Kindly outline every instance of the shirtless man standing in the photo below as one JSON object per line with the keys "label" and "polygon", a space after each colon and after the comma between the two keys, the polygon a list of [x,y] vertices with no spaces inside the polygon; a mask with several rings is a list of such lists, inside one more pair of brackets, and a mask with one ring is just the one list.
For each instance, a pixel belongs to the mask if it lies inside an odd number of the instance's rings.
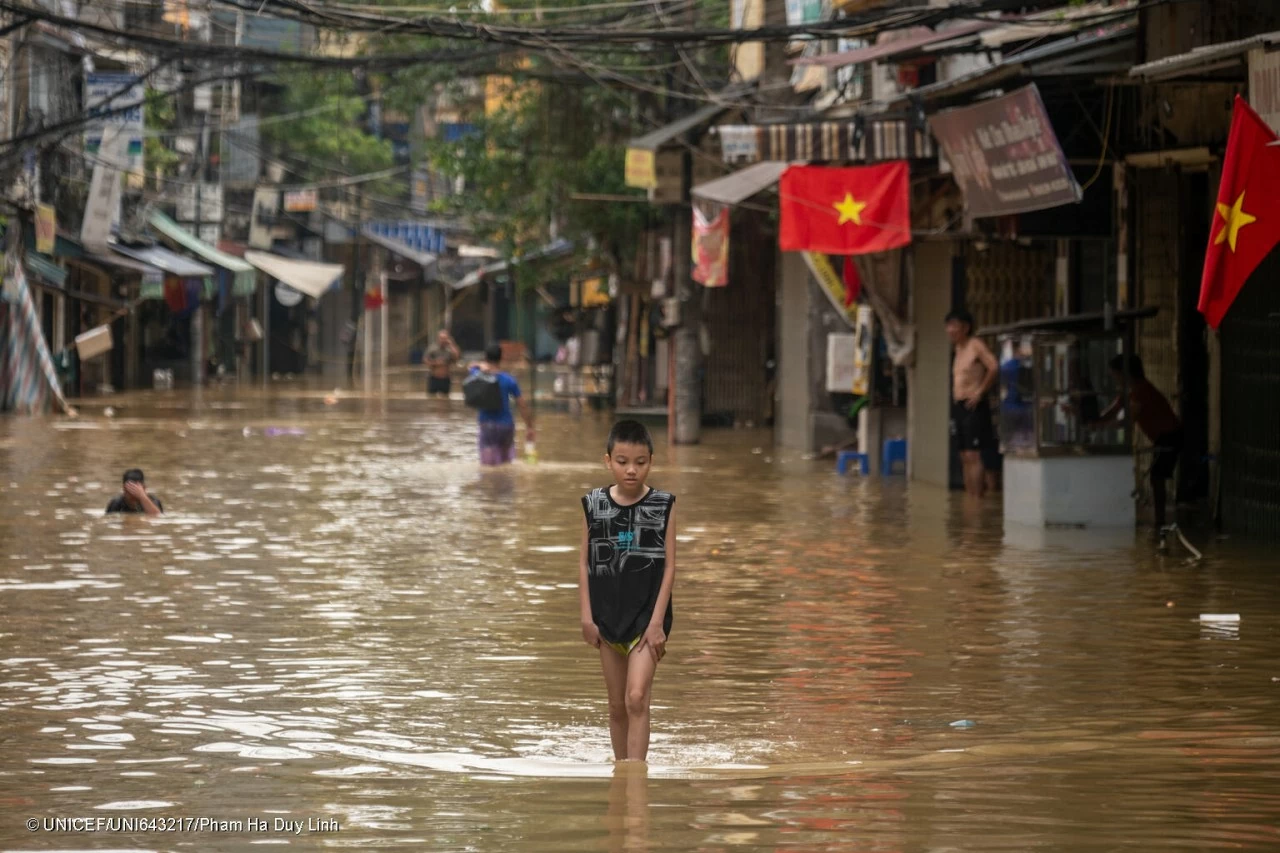
{"label": "shirtless man standing", "polygon": [[946,316],[946,329],[954,348],[952,394],[951,432],[962,461],[966,494],[982,498],[987,488],[982,452],[995,443],[992,425],[992,416],[987,397],[990,390],[998,378],[998,363],[988,347],[980,340],[972,336],[973,318],[967,311],[958,308]]}

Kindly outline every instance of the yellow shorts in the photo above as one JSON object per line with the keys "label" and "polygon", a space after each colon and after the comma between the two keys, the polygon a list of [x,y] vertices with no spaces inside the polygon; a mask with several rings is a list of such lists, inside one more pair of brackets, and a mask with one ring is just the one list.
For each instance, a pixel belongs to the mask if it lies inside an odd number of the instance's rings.
{"label": "yellow shorts", "polygon": [[628,656],[633,649],[642,641],[644,635],[641,635],[628,642],[624,643],[617,643],[605,641],[602,638],[602,643],[615,651],[620,655],[624,657]]}

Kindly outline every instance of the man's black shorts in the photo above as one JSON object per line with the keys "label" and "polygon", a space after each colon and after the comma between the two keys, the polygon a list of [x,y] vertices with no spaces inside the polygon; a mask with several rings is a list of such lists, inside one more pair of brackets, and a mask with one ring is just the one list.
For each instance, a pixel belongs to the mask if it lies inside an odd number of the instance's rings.
{"label": "man's black shorts", "polygon": [[427,386],[427,392],[429,395],[438,394],[448,395],[451,390],[451,377],[441,377],[429,376]]}
{"label": "man's black shorts", "polygon": [[1160,435],[1154,442],[1154,457],[1150,472],[1151,480],[1167,480],[1172,478],[1182,449],[1183,441],[1183,432],[1179,429]]}
{"label": "man's black shorts", "polygon": [[985,398],[971,409],[962,401],[953,401],[952,408],[951,431],[957,451],[979,451],[996,446],[990,407]]}

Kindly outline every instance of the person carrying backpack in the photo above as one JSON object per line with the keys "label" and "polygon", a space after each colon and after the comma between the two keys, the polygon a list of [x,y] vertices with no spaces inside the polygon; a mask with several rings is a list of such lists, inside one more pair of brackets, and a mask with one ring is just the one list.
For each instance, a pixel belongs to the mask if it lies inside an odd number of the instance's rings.
{"label": "person carrying backpack", "polygon": [[532,442],[536,438],[532,408],[526,399],[522,397],[519,385],[513,376],[500,370],[502,352],[500,345],[492,344],[487,347],[483,361],[470,366],[468,378],[462,383],[466,405],[478,411],[480,461],[482,465],[501,465],[513,462],[516,456],[515,443],[515,424],[510,405],[512,397],[526,425],[526,440]]}

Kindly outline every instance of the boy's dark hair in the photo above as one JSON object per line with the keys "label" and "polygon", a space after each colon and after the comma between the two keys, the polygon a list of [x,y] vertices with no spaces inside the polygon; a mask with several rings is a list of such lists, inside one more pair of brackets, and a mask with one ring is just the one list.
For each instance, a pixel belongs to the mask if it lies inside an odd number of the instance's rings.
{"label": "boy's dark hair", "polygon": [[607,452],[611,454],[618,443],[624,443],[642,445],[646,446],[651,455],[653,451],[653,441],[647,428],[636,420],[623,420],[615,423],[610,432],[607,442]]}
{"label": "boy's dark hair", "polygon": [[502,347],[497,343],[486,346],[484,358],[486,362],[495,365],[501,363],[502,353]]}
{"label": "boy's dark hair", "polygon": [[968,331],[972,333],[974,326],[974,319],[971,313],[967,310],[963,308],[955,308],[948,312],[945,318],[944,322],[956,321],[964,324],[968,327]]}
{"label": "boy's dark hair", "polygon": [[1114,357],[1109,363],[1111,369],[1122,373],[1132,379],[1145,380],[1145,372],[1141,358],[1135,354],[1122,354]]}
{"label": "boy's dark hair", "polygon": [[134,482],[145,483],[144,475],[142,470],[137,468],[133,468],[125,471],[122,478],[122,483]]}

